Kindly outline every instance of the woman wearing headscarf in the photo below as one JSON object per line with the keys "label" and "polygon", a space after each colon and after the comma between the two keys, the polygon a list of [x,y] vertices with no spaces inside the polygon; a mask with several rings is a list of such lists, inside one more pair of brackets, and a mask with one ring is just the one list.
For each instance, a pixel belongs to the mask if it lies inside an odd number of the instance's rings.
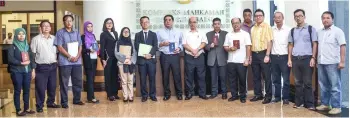
{"label": "woman wearing headscarf", "polygon": [[96,73],[97,61],[97,52],[99,49],[95,36],[93,33],[93,25],[90,21],[86,21],[84,24],[84,33],[81,37],[83,43],[82,44],[83,61],[86,78],[87,92],[87,97],[88,103],[99,103],[99,102],[94,95],[94,82]]}
{"label": "woman wearing headscarf", "polygon": [[[31,81],[35,76],[35,70],[34,70],[36,66],[35,64],[33,55],[31,51],[27,42],[26,33],[26,31],[22,28],[18,28],[15,30],[14,41],[13,39],[13,44],[8,50],[8,62],[9,60],[8,66],[14,88],[14,102],[16,110],[16,115],[19,116],[24,116],[27,114],[34,114],[35,112],[29,109],[30,86]],[[21,113],[20,102],[20,98],[21,90],[23,90],[23,96],[24,108],[22,112]]]}
{"label": "woman wearing headscarf", "polygon": [[100,36],[100,56],[104,70],[105,83],[105,87],[107,94],[107,99],[111,101],[116,101],[114,100],[119,99],[118,94],[118,89],[120,85],[118,78],[117,60],[114,54],[115,46],[115,45],[118,40],[118,33],[115,31],[114,24],[113,20],[111,18],[107,18],[104,22],[103,27],[103,31]]}
{"label": "woman wearing headscarf", "polygon": [[[128,27],[124,27],[121,31],[120,38],[119,36],[119,41],[117,41],[115,49],[115,54],[118,61],[118,65],[119,71],[121,78],[122,90],[124,98],[123,101],[126,102],[133,102],[133,81],[135,69],[136,59],[137,58],[135,49],[131,39],[130,33],[130,29]],[[123,47],[124,49],[120,48]]]}

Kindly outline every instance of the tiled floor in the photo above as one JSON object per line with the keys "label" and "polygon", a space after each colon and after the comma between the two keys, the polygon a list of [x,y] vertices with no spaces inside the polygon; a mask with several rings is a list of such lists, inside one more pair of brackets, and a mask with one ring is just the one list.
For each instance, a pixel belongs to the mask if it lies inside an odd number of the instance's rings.
{"label": "tiled floor", "polygon": [[[107,101],[105,92],[97,92],[95,93],[97,97],[101,101],[99,104],[95,104],[87,103],[83,106],[72,105],[72,94],[70,91],[69,96],[70,105],[68,109],[64,109],[60,108],[56,109],[50,109],[44,108],[44,113],[37,113],[33,115],[28,115],[28,117],[99,117],[113,117],[117,116],[122,117],[152,117],[156,116],[161,117],[167,117],[171,116],[176,117],[205,117],[203,116],[212,117],[283,117],[326,117],[318,112],[310,111],[304,108],[300,109],[296,109],[292,108],[292,104],[285,106],[281,106],[281,103],[271,104],[265,105],[261,104],[261,101],[257,102],[250,102],[247,99],[247,103],[243,104],[238,101],[230,102],[226,100],[222,100],[220,96],[215,99],[209,100],[204,100],[200,99],[196,96],[188,101],[178,101],[174,96],[168,101],[163,101],[162,97],[158,97],[158,102],[149,101],[142,103],[139,97],[134,99],[136,100],[132,103],[123,103],[122,100],[115,101],[113,102]],[[9,117],[16,116],[14,112],[15,111],[13,103],[10,103],[1,110],[0,115],[4,117]],[[86,92],[82,92],[82,100],[85,101],[86,99]],[[31,105],[35,111],[34,105]],[[32,98],[30,102],[34,101]]]}

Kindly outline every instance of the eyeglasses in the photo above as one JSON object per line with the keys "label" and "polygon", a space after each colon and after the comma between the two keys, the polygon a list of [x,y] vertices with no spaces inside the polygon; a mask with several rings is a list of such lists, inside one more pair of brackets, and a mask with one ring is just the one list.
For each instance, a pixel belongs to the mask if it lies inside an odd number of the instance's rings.
{"label": "eyeglasses", "polygon": [[74,21],[69,20],[67,20],[63,22],[67,23],[72,23]]}
{"label": "eyeglasses", "polygon": [[106,22],[106,24],[114,24],[111,22]]}
{"label": "eyeglasses", "polygon": [[255,17],[263,17],[263,15],[255,15]]}

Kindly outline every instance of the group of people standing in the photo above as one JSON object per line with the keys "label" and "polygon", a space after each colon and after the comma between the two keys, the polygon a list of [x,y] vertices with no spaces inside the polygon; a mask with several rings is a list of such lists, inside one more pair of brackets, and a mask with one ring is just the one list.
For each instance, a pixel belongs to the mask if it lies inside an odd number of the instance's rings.
{"label": "group of people standing", "polygon": [[[227,101],[234,101],[239,99],[241,103],[245,103],[247,95],[247,69],[249,65],[252,67],[254,84],[254,97],[249,101],[253,102],[263,100],[262,104],[275,103],[282,101],[284,105],[289,104],[290,71],[293,70],[296,89],[295,102],[294,108],[306,107],[310,110],[315,110],[314,98],[312,88],[312,73],[316,64],[321,88],[321,105],[315,109],[320,110],[330,110],[329,114],[337,114],[341,112],[340,69],[344,68],[345,58],[345,47],[346,43],[343,31],[337,27],[333,25],[333,14],[328,11],[324,12],[321,17],[324,27],[318,31],[313,27],[305,23],[305,11],[301,9],[294,10],[294,18],[297,23],[297,27],[291,28],[283,23],[284,17],[281,12],[275,12],[274,17],[275,26],[273,27],[264,22],[264,11],[258,8],[254,13],[254,22],[251,19],[253,12],[247,8],[243,12],[243,24],[240,18],[236,17],[231,20],[232,31],[228,32],[221,29],[221,20],[217,18],[213,19],[213,30],[205,34],[197,29],[197,17],[189,17],[190,31],[180,32],[173,28],[174,17],[170,15],[164,15],[164,28],[156,32],[149,30],[150,20],[146,15],[140,18],[141,31],[135,34],[135,40],[131,40],[129,27],[122,28],[119,38],[115,29],[113,20],[109,17],[104,21],[103,30],[100,36],[100,47],[93,32],[93,24],[88,21],[84,23],[84,33],[81,37],[77,30],[72,29],[73,15],[64,15],[63,20],[65,27],[57,31],[56,36],[50,34],[51,29],[49,21],[42,21],[40,25],[42,33],[37,36],[28,45],[25,30],[21,28],[16,28],[12,47],[8,50],[9,69],[15,90],[14,95],[14,101],[17,115],[22,116],[36,112],[29,109],[29,92],[31,79],[35,79],[36,111],[43,112],[43,105],[47,91],[48,97],[46,104],[48,108],[68,108],[68,87],[69,77],[72,81],[73,105],[85,105],[81,100],[82,82],[82,62],[87,82],[87,102],[92,103],[100,103],[94,94],[94,83],[98,54],[104,68],[105,84],[108,100],[113,101],[118,100],[118,89],[121,84],[124,102],[133,102],[134,98],[133,81],[137,66],[140,77],[141,102],[145,102],[149,98],[153,101],[157,101],[156,94],[156,51],[160,51],[160,61],[164,92],[164,101],[170,100],[171,94],[169,82],[170,69],[174,80],[177,100],[183,100],[180,63],[180,52],[184,50],[185,72],[185,100],[190,100],[194,94],[194,80],[198,80],[199,92],[199,97],[205,100],[218,97],[219,83],[222,91],[222,99],[228,99],[226,84],[230,83],[231,96]],[[211,96],[206,96],[206,85],[205,80],[206,66],[209,66],[211,75]],[[55,104],[56,76],[57,66],[59,70],[59,80],[61,100],[61,105]],[[141,55],[137,54],[144,49],[141,45],[151,46],[149,54]],[[23,88],[24,109],[21,113],[20,102],[20,95]],[[77,55],[71,55],[71,49],[75,44]],[[274,100],[272,94],[272,83],[275,87]],[[128,54],[124,53],[125,46],[129,46]],[[262,89],[262,77],[264,81],[265,93]],[[209,56],[205,62],[205,52]],[[147,78],[150,83],[147,91]],[[116,79],[120,76],[121,83]]]}

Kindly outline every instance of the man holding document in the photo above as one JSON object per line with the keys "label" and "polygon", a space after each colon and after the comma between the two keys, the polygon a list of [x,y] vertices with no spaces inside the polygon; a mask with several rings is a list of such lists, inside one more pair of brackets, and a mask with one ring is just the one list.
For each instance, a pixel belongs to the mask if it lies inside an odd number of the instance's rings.
{"label": "man holding document", "polygon": [[[141,92],[142,98],[142,102],[148,101],[147,100],[149,96],[152,101],[157,101],[156,94],[155,78],[156,72],[156,59],[155,57],[158,46],[157,35],[153,32],[148,29],[149,25],[149,17],[145,16],[144,16],[140,18],[140,26],[141,24],[143,30],[135,34],[135,48],[138,53],[137,63],[138,65],[138,69],[140,77]],[[149,94],[147,91],[147,85],[146,81],[147,79],[147,75],[149,78]]]}
{"label": "man holding document", "polygon": [[189,100],[191,99],[193,94],[194,94],[194,86],[193,88],[194,82],[194,75],[196,71],[198,77],[199,93],[199,97],[205,100],[209,99],[206,95],[205,70],[206,67],[205,64],[204,50],[203,49],[206,45],[208,43],[207,38],[204,34],[197,30],[197,23],[198,21],[196,17],[192,17],[190,18],[189,19],[190,31],[186,32],[182,43],[185,49],[185,72],[186,78],[185,82],[186,84],[185,89],[186,95],[185,100]]}
{"label": "man holding document", "polygon": [[75,30],[72,28],[72,24],[74,19],[72,15],[64,15],[63,20],[65,27],[57,31],[56,35],[56,39],[54,41],[54,45],[56,45],[59,52],[59,56],[58,60],[59,64],[59,78],[60,88],[61,102],[62,108],[68,108],[68,88],[69,78],[71,77],[72,84],[73,98],[73,104],[80,105],[84,105],[84,103],[80,100],[81,96],[82,84],[82,66],[81,57],[82,45],[81,38],[79,32]]}
{"label": "man holding document", "polygon": [[160,59],[161,63],[162,75],[163,80],[164,96],[163,100],[166,101],[170,99],[171,93],[170,89],[169,80],[170,68],[172,71],[173,79],[177,97],[178,101],[183,99],[182,94],[182,88],[180,66],[180,56],[179,54],[182,49],[182,33],[175,30],[174,31],[173,25],[174,17],[171,15],[167,15],[165,16],[164,17],[164,24],[165,28],[157,32],[158,41],[159,47],[159,51],[161,51]]}

